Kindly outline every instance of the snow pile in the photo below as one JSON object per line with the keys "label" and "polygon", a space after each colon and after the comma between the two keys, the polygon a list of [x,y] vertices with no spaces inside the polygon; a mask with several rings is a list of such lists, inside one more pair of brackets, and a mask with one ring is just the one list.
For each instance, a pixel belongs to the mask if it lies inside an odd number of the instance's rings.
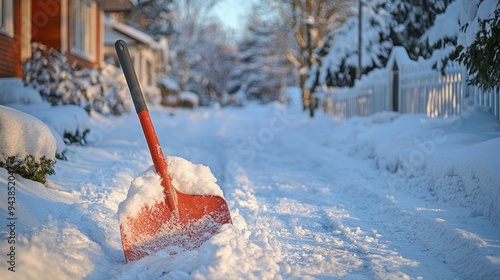
{"label": "snow pile", "polygon": [[40,104],[43,102],[41,97],[39,93],[34,89],[29,87],[25,87],[20,79],[14,78],[0,78],[0,104],[20,103],[27,104]]}
{"label": "snow pile", "polygon": [[143,207],[152,207],[164,200],[164,195],[163,191],[164,189],[161,185],[162,178],[155,172],[154,166],[152,166],[139,176],[133,180],[128,192],[127,199],[120,204],[118,214],[121,223],[123,224],[127,217],[134,217],[138,215]]}
{"label": "snow pile", "polygon": [[[167,156],[166,161],[172,184],[178,191],[189,194],[196,195],[214,195],[223,197],[223,192],[217,184],[217,180],[211,172],[209,167],[199,164],[194,164],[187,160],[179,157],[171,156]],[[133,180],[128,193],[127,199],[120,204],[119,213],[120,220],[129,217],[135,217],[141,210],[143,206],[151,207],[164,200],[163,188],[161,184],[162,179],[156,172],[153,165],[142,174]]]}
{"label": "snow pile", "polygon": [[[184,193],[196,195],[215,195],[223,197],[223,192],[217,184],[217,180],[211,172],[209,167],[199,164],[194,164],[187,160],[179,157],[171,156],[167,156],[166,161],[172,184],[176,189]],[[156,172],[153,165],[142,174],[133,180],[128,192],[127,199],[120,204],[118,216],[119,215],[121,221],[127,217],[135,217],[141,210],[144,206],[151,207],[164,200],[163,188],[161,184],[162,179]]]}
{"label": "snow pile", "polygon": [[168,171],[172,178],[172,185],[178,190],[184,193],[195,195],[214,195],[223,197],[223,193],[220,187],[217,183],[217,180],[211,171],[209,167],[201,164],[194,164],[184,158],[173,156],[166,156],[166,162],[168,167]]}
{"label": "snow pile", "polygon": [[[233,223],[222,225],[219,233],[213,236],[197,250],[177,252],[175,255],[171,255],[169,249],[163,250],[126,265],[119,274],[118,279],[136,279],[138,273],[137,269],[141,270],[140,274],[143,279],[154,279],[161,276],[170,279],[189,279],[193,278],[210,279],[244,278],[257,279],[273,279],[280,268],[266,249],[270,246],[266,237],[262,236],[261,244],[257,245],[249,240],[250,233],[243,217],[236,211],[231,212]],[[166,160],[174,187],[181,192],[198,195],[214,195],[223,196],[222,190],[216,183],[216,179],[208,167],[200,164],[194,164],[187,160],[180,157],[168,156]],[[126,200],[120,204],[119,215],[122,226],[126,217],[135,217],[144,206],[151,207],[164,200],[163,188],[161,184],[161,179],[152,166],[132,181]]]}
{"label": "snow pile", "polygon": [[212,237],[197,250],[181,252],[175,255],[170,255],[168,251],[162,251],[125,265],[119,268],[116,278],[124,280],[131,279],[225,279],[274,279],[279,271],[279,266],[264,248],[263,244],[257,244],[249,240],[250,232],[246,230],[247,226],[243,218],[237,211],[232,213],[233,225],[228,224],[223,225],[219,233]]}
{"label": "snow pile", "polygon": [[26,156],[31,155],[37,160],[45,157],[46,159],[55,160],[56,144],[56,140],[48,127],[41,121],[30,115],[11,108],[0,105],[0,162],[5,162],[7,158],[13,156],[19,159],[23,160]]}

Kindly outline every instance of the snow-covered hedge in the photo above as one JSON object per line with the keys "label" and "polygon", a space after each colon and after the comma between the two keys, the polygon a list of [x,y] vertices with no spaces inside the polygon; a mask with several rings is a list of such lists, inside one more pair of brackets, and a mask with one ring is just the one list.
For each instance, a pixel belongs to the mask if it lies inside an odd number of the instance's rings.
{"label": "snow-covered hedge", "polygon": [[44,182],[46,175],[50,175],[54,174],[55,157],[56,147],[56,141],[50,129],[41,121],[30,115],[14,109],[0,105],[0,166],[5,168],[24,177],[35,181]]}
{"label": "snow-covered hedge", "polygon": [[122,73],[117,67],[108,64],[103,68],[99,70],[95,69],[84,69],[76,72],[78,91],[82,93],[86,99],[86,103],[84,106],[87,111],[93,111],[107,115],[109,114],[118,115],[129,112],[131,104],[131,100],[128,91],[124,75]]}
{"label": "snow-covered hedge", "polygon": [[80,106],[84,108],[89,112],[94,111],[105,115],[109,114],[118,115],[129,112],[131,103],[131,99],[128,93],[125,79],[121,71],[116,67],[112,65],[107,65],[101,69],[84,69],[78,70],[76,64],[70,64],[67,60],[65,56],[56,50],[47,47],[41,44],[33,43],[33,54],[31,58],[23,63],[23,79],[27,84],[32,86],[39,91],[43,99],[47,100],[52,105],[58,105],[71,104]]}

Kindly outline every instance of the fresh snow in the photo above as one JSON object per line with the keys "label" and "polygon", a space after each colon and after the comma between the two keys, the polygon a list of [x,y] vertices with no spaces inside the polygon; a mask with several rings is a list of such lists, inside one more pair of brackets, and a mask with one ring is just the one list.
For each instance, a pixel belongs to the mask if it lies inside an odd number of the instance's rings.
{"label": "fresh snow", "polygon": [[[167,156],[166,161],[171,179],[172,185],[178,190],[186,194],[201,195],[215,195],[223,197],[222,189],[216,183],[217,180],[211,172],[209,167],[199,164],[194,164],[187,160],[176,156]],[[141,210],[144,206],[151,207],[165,200],[161,184],[162,180],[160,176],[155,172],[154,166],[151,166],[142,174],[133,180],[128,191],[127,199],[120,204],[118,215],[121,221],[128,217],[135,217]]]}
{"label": "fresh snow", "polygon": [[178,190],[186,194],[199,195],[214,195],[223,197],[223,193],[220,187],[217,183],[217,179],[212,173],[209,167],[201,164],[195,164],[183,158],[174,156],[167,156],[166,161],[172,181],[172,185]]}
{"label": "fresh snow", "polygon": [[53,107],[48,104],[43,104],[46,106],[29,106],[22,104],[9,104],[9,106],[34,116],[42,121],[57,132],[62,137],[67,133],[75,136],[78,133],[82,133],[91,128],[90,119],[88,113],[81,107],[74,105],[62,105]]}
{"label": "fresh snow", "polygon": [[[152,172],[152,163],[136,114],[115,117],[93,114],[90,120],[93,140],[89,146],[68,146],[67,161],[57,161],[54,174],[45,185],[10,175],[0,167],[0,218],[4,225],[8,225],[7,190],[9,182],[15,181],[15,232],[5,226],[1,227],[0,264],[3,279],[336,279],[500,279],[500,188],[499,184],[500,126],[493,116],[478,109],[469,109],[460,117],[431,119],[425,116],[382,112],[372,116],[338,120],[319,112],[313,120],[303,113],[297,101],[288,107],[274,103],[263,106],[250,103],[241,108],[216,109],[204,107],[194,110],[151,108],[150,113],[165,154],[169,156],[169,167],[173,177],[189,178],[173,185],[220,186],[230,208],[234,225],[224,225],[220,232],[196,250],[171,255],[164,250],[135,262],[126,263],[121,246],[118,214],[120,205],[138,187],[151,186],[150,197],[158,194],[159,177]],[[6,240],[15,233],[16,272],[7,271],[10,248]],[[150,199],[145,195],[137,198],[137,205]]]}
{"label": "fresh snow", "polygon": [[0,150],[0,161],[5,162],[11,156],[15,157],[20,161],[24,160],[27,155],[32,155],[36,161],[44,157],[51,160],[55,160],[56,144],[56,140],[51,131],[42,121],[30,115],[9,107],[0,105],[0,137],[1,141]]}
{"label": "fresh snow", "polygon": [[127,197],[119,206],[118,216],[121,224],[125,221],[127,217],[136,217],[144,207],[152,208],[157,204],[164,200],[163,188],[161,184],[162,179],[155,171],[154,167],[151,167],[142,174],[133,180],[128,191]]}
{"label": "fresh snow", "polygon": [[39,93],[34,89],[30,87],[24,86],[22,81],[17,78],[0,78],[0,104],[4,105],[13,103],[32,104],[39,104],[43,103],[42,99]]}

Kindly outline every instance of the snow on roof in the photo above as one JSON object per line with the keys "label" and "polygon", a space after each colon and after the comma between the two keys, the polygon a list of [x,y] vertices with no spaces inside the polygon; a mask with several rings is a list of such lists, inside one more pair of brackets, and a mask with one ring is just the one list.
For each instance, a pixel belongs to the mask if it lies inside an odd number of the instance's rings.
{"label": "snow on roof", "polygon": [[171,78],[167,76],[163,76],[158,78],[158,82],[166,87],[166,88],[174,90],[180,90],[180,87],[178,83]]}
{"label": "snow on roof", "polygon": [[188,91],[182,91],[180,94],[181,101],[182,100],[184,100],[194,102],[192,103],[197,104],[199,101],[199,97],[196,93]]}
{"label": "snow on roof", "polygon": [[[128,43],[135,41],[148,45],[153,48],[161,48],[158,43],[152,37],[145,33],[132,27],[122,23],[114,21],[108,17],[105,17],[105,36],[104,40],[106,45],[110,44],[114,44],[117,39],[124,39],[125,42]],[[123,38],[123,34],[124,35],[133,40],[128,40]]]}

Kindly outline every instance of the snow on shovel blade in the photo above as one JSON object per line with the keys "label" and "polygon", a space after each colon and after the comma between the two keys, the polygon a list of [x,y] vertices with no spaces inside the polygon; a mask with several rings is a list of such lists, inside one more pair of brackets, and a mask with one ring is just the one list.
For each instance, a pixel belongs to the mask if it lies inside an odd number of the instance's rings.
{"label": "snow on shovel blade", "polygon": [[132,96],[133,102],[141,124],[156,171],[160,176],[163,189],[164,199],[152,207],[144,206],[136,215],[120,218],[121,222],[120,227],[123,248],[127,262],[137,260],[160,250],[174,246],[181,250],[191,250],[199,247],[221,228],[223,224],[231,223],[230,213],[226,201],[222,197],[214,195],[193,195],[180,192],[173,187],[163,153],[151,120],[126,44],[122,39],[115,42],[115,48]]}
{"label": "snow on shovel blade", "polygon": [[155,207],[144,207],[137,216],[133,218],[129,217],[120,226],[123,248],[127,262],[134,261],[163,249],[169,248],[171,253],[174,253],[185,250],[192,250],[197,248],[219,231],[221,225],[231,223],[231,219],[227,205],[224,199],[218,196],[208,196],[192,195],[186,194],[176,191],[179,210],[179,218],[172,212],[165,202],[158,203]]}

